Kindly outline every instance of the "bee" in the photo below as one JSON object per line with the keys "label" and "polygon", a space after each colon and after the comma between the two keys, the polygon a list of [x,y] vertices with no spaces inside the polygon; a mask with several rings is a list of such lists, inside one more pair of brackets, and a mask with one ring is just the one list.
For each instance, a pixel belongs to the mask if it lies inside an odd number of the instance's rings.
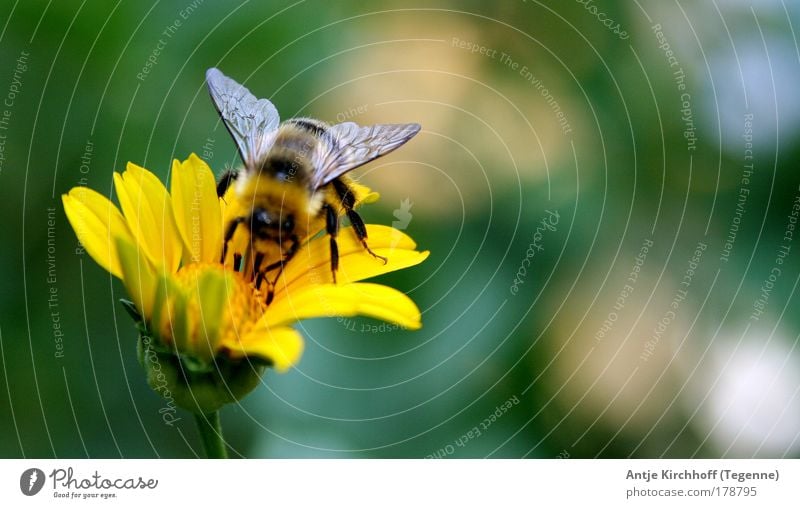
{"label": "bee", "polygon": [[222,263],[242,273],[251,280],[254,287],[264,293],[267,305],[272,301],[277,281],[285,265],[297,252],[303,241],[323,230],[329,236],[330,270],[335,284],[339,258],[337,239],[341,218],[346,215],[356,236],[368,253],[386,263],[386,258],[377,255],[368,247],[366,225],[354,209],[356,197],[354,184],[346,173],[402,146],[421,130],[418,123],[360,126],[350,121],[333,125],[311,118],[291,118],[281,123],[277,109],[269,100],[256,98],[249,90],[214,67],[206,72],[207,84],[213,104],[236,144],[244,165],[241,170],[227,170],[217,183],[217,193],[226,203],[224,217]]}

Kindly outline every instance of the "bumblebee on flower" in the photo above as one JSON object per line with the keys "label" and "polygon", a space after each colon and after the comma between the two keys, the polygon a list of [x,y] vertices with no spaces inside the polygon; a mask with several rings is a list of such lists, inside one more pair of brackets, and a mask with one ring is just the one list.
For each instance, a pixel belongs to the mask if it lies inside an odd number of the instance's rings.
{"label": "bumblebee on flower", "polygon": [[[303,128],[320,139],[328,129],[336,134],[325,143],[330,153],[324,152],[320,141],[302,163],[318,168],[328,159],[324,175],[299,171],[292,177],[303,178],[308,191],[303,213],[297,213],[297,187],[275,181],[287,155],[294,139],[277,126],[277,113],[268,101],[254,99],[246,89],[212,69],[208,82],[217,108],[240,149],[246,168],[239,174],[225,173],[217,186],[211,167],[194,154],[172,164],[169,191],[153,173],[130,162],[124,172],[113,174],[119,208],[98,192],[79,186],[63,196],[64,210],[83,247],[100,266],[122,281],[132,302],[127,306],[140,328],[140,358],[152,387],[166,377],[176,404],[208,419],[217,435],[219,426],[207,418],[225,404],[237,400],[256,387],[266,366],[283,372],[298,362],[303,350],[303,337],[290,325],[305,318],[362,315],[380,319],[410,330],[421,327],[420,310],[404,293],[389,287],[361,280],[421,263],[429,253],[417,251],[412,238],[390,227],[364,224],[355,210],[360,204],[377,200],[377,194],[345,177],[344,173],[404,143],[409,137],[408,127],[382,126],[360,128],[351,123],[327,128],[306,120],[288,120],[289,132]],[[208,447],[215,438],[207,432],[203,435],[209,455],[224,456],[224,446],[215,452]],[[339,233],[339,220],[345,214],[353,227]],[[374,143],[374,134],[382,131],[392,139]],[[160,381],[154,380],[153,358],[158,359]],[[363,153],[364,143],[375,148]],[[261,116],[249,114],[260,107]]]}
{"label": "bumblebee on flower", "polygon": [[[62,197],[66,214],[81,243],[95,261],[122,281],[147,332],[154,335],[166,350],[173,350],[196,369],[212,368],[215,358],[233,362],[247,358],[283,372],[297,362],[303,350],[303,338],[288,325],[303,318],[363,315],[379,318],[413,330],[421,326],[419,310],[406,295],[389,287],[357,281],[421,263],[428,253],[416,251],[414,242],[404,234],[402,243],[389,248],[398,231],[379,225],[367,225],[373,251],[389,260],[386,264],[369,255],[354,235],[341,235],[339,273],[336,285],[327,269],[328,245],[323,237],[309,240],[283,270],[272,302],[267,306],[263,295],[244,274],[220,263],[224,202],[217,198],[211,168],[193,153],[186,161],[173,163],[170,191],[165,188],[154,174],[131,163],[124,173],[113,175],[121,210],[105,197],[90,189],[77,187]],[[376,195],[359,186],[359,199],[374,199]],[[191,202],[200,197],[200,207]]]}

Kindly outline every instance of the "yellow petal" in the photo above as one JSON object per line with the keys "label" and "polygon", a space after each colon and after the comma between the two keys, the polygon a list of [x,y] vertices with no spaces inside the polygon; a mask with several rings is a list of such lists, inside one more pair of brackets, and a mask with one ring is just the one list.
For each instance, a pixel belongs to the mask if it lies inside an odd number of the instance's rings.
{"label": "yellow petal", "polygon": [[85,187],[77,187],[70,190],[68,194],[62,196],[62,201],[66,215],[80,242],[92,258],[102,267],[118,278],[122,278],[122,273],[115,238],[123,238],[133,244],[133,238],[121,213],[109,200],[100,194]]}
{"label": "yellow petal", "polygon": [[127,223],[137,242],[143,246],[145,252],[155,266],[163,266],[170,272],[177,270],[182,255],[183,247],[173,216],[171,201],[166,189],[156,176],[145,169],[128,162],[126,173],[121,174],[114,173],[115,188]]}
{"label": "yellow petal", "polygon": [[224,312],[231,303],[229,293],[233,285],[231,281],[231,274],[220,271],[208,270],[200,273],[196,279],[196,283],[190,286],[189,291],[192,302],[190,309],[197,315],[189,317],[194,321],[195,329],[192,336],[196,342],[191,346],[197,357],[210,359],[216,354],[222,331]]}
{"label": "yellow petal", "polygon": [[267,309],[262,319],[268,327],[285,325],[301,319],[338,316],[347,317],[363,315],[393,323],[408,329],[419,329],[421,325],[421,317],[419,309],[413,301],[403,293],[393,288],[379,284],[365,283],[354,283],[345,285],[323,284],[313,284],[298,286],[283,295],[280,299],[276,298]]}
{"label": "yellow petal", "polygon": [[164,292],[166,305],[160,308],[160,312],[167,312],[158,318],[159,330],[163,341],[166,336],[171,340],[176,350],[186,353],[194,357],[199,356],[195,348],[194,332],[196,328],[196,321],[189,305],[190,289],[178,284],[170,284],[170,280],[166,277],[161,280],[166,283],[159,286],[159,296]]}
{"label": "yellow petal", "polygon": [[294,329],[287,327],[269,327],[262,321],[240,339],[229,339],[223,344],[228,350],[232,358],[236,359],[246,357],[258,357],[271,363],[276,370],[283,372],[297,363],[302,354],[304,347],[302,336]]}
{"label": "yellow petal", "polygon": [[[173,280],[166,276],[157,276],[155,279],[155,295],[153,301],[151,313],[147,317],[148,321],[148,325],[153,333],[161,340],[163,344],[173,344],[172,337],[174,328],[173,321],[175,319],[174,304],[174,298],[182,296],[182,290]],[[142,258],[146,260],[146,256]]]}
{"label": "yellow petal", "polygon": [[[386,226],[366,225],[368,233],[368,245],[377,255],[385,257],[388,261],[384,264],[383,260],[377,259],[367,252],[351,228],[342,229],[337,240],[339,251],[339,268],[337,272],[337,281],[341,284],[358,281],[419,264],[428,257],[429,252],[419,252],[415,250],[416,244],[411,238],[400,231]],[[324,235],[311,241],[300,249],[286,266],[282,275],[276,286],[279,292],[286,290],[292,291],[292,287],[303,284],[310,278],[315,283],[333,283],[330,265],[330,251],[328,237]]]}
{"label": "yellow petal", "polygon": [[172,168],[170,191],[176,224],[185,245],[184,262],[213,262],[218,260],[221,252],[222,227],[221,214],[214,176],[208,165],[193,152],[186,161],[181,162],[174,160]]}
{"label": "yellow petal", "polygon": [[151,317],[158,286],[158,277],[149,260],[130,239],[118,238],[116,242],[116,248],[118,252],[123,281],[127,291],[140,313],[146,320]]}

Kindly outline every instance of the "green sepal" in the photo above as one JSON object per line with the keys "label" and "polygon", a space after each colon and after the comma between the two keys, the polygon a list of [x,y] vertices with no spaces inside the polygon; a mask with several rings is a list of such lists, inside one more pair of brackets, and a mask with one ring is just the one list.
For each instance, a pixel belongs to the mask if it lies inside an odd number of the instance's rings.
{"label": "green sepal", "polygon": [[234,360],[222,357],[215,358],[209,368],[201,366],[202,362],[192,361],[178,355],[159,344],[158,340],[146,334],[141,334],[137,346],[139,360],[145,371],[148,384],[151,388],[168,401],[173,401],[176,405],[194,413],[208,414],[218,410],[226,404],[238,401],[248,394],[260,384],[261,376],[266,367],[263,363],[246,359]]}
{"label": "green sepal", "polygon": [[135,305],[132,301],[124,298],[120,298],[119,301],[122,305],[124,309],[134,321],[139,329],[144,329],[144,321],[141,315]]}

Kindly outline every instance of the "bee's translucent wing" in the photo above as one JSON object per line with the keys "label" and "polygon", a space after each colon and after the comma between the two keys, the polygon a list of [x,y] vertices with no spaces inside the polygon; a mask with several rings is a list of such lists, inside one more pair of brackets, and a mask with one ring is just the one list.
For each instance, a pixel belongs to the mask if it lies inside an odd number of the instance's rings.
{"label": "bee's translucent wing", "polygon": [[206,73],[207,82],[211,98],[226,127],[236,142],[242,159],[248,167],[253,163],[261,159],[270,148],[274,140],[274,135],[280,122],[278,111],[268,99],[258,99],[250,93],[248,89],[225,75],[216,68],[210,68]]}
{"label": "bee's translucent wing", "polygon": [[314,157],[315,174],[312,183],[312,188],[318,188],[328,183],[349,171],[390,152],[403,145],[419,132],[421,126],[415,123],[409,124],[382,124],[362,127],[352,122],[345,122],[330,127],[321,137],[324,142],[318,144]]}

